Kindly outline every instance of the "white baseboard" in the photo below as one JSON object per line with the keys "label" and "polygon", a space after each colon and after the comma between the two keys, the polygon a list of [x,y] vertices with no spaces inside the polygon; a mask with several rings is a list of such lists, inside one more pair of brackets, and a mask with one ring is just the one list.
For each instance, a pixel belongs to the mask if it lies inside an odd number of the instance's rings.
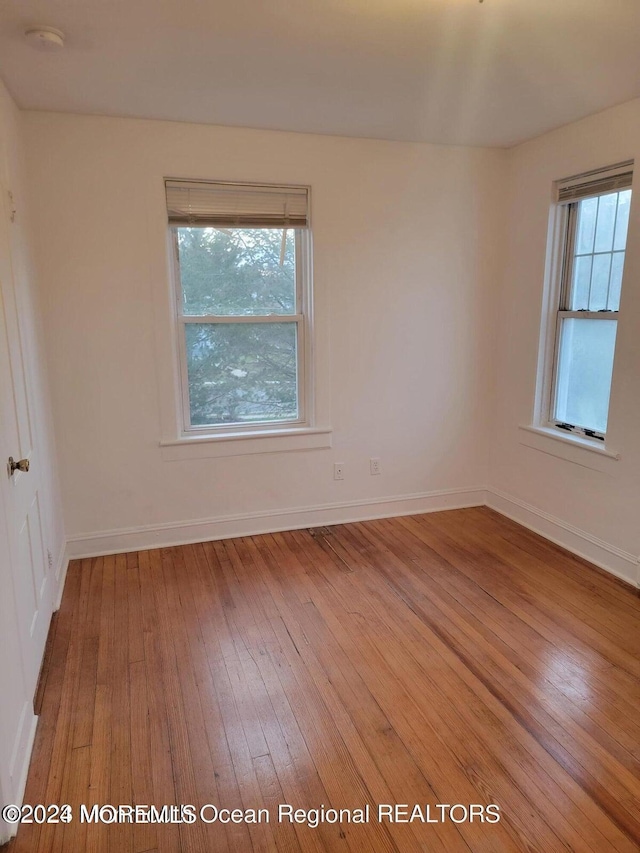
{"label": "white baseboard", "polygon": [[430,492],[273,511],[265,511],[206,519],[97,532],[69,537],[67,544],[67,558],[74,559],[178,545],[234,537],[398,516],[485,505],[485,492],[483,488],[441,490]]}
{"label": "white baseboard", "polygon": [[59,555],[55,577],[56,587],[53,609],[54,612],[60,608],[70,557],[69,556],[67,543],[64,543]]}
{"label": "white baseboard", "polygon": [[20,768],[17,780],[16,791],[16,802],[19,803],[23,802],[27,782],[29,767],[35,739],[38,720],[37,716],[33,714],[29,714],[26,735],[26,742],[23,751]]}
{"label": "white baseboard", "polygon": [[15,834],[15,827],[10,829],[10,825],[8,824],[0,816],[0,847],[10,841]]}
{"label": "white baseboard", "polygon": [[500,490],[476,488],[442,490],[374,499],[232,515],[213,518],[94,532],[69,537],[66,550],[60,561],[57,608],[64,586],[64,578],[69,560],[242,536],[312,527],[486,505],[636,587],[640,586],[640,558],[606,542],[542,510]]}
{"label": "white baseboard", "polygon": [[515,497],[494,489],[487,489],[486,494],[486,505],[531,530],[636,587],[640,586],[640,558],[632,553],[624,551],[558,518]]}

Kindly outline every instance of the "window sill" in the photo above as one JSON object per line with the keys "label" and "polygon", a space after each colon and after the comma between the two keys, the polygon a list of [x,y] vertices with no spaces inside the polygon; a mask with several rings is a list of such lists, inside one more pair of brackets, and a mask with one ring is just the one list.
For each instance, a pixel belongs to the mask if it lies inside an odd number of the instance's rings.
{"label": "window sill", "polygon": [[582,466],[606,472],[610,472],[620,458],[619,454],[608,449],[600,443],[581,436],[570,434],[561,434],[556,430],[549,427],[525,425],[518,427],[521,432],[520,443],[531,448]]}
{"label": "window sill", "polygon": [[162,457],[164,461],[181,461],[193,459],[235,456],[253,454],[298,451],[328,448],[332,447],[332,427],[293,427],[286,429],[233,432],[208,435],[187,436],[174,440],[160,442]]}

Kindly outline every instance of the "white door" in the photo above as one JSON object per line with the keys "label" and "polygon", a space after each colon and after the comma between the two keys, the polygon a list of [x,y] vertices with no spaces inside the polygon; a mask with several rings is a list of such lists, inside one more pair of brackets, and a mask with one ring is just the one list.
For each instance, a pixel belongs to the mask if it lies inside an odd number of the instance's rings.
{"label": "white door", "polygon": [[[0,489],[0,589],[2,593],[0,597],[0,683],[2,690],[0,701],[0,804],[4,805],[17,803],[23,787],[30,742],[34,734],[36,718],[33,714],[33,705],[26,686],[19,640],[17,615],[15,607],[14,582],[9,550],[9,537],[4,504],[4,492]],[[9,825],[0,816],[0,845],[9,839],[16,829],[16,825]],[[0,359],[7,353],[0,349]]]}
{"label": "white door", "polygon": [[[25,364],[11,248],[11,216],[8,190],[0,182],[0,536],[3,553],[0,562],[0,578],[2,602],[0,609],[0,642],[1,648],[0,677],[2,681],[2,738],[4,743],[3,771],[0,777],[4,794],[19,791],[25,769],[21,759],[29,749],[28,744],[34,730],[33,701],[52,608],[53,583],[44,546],[42,513],[41,509],[39,460],[33,440],[34,434],[30,408],[30,389]],[[28,460],[30,471],[10,473],[7,464],[10,456],[16,461]]]}

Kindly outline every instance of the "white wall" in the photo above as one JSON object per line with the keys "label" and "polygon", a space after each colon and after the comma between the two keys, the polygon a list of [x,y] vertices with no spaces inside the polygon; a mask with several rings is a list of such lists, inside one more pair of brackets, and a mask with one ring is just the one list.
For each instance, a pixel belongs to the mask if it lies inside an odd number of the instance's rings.
{"label": "white wall", "polygon": [[[489,385],[491,294],[499,269],[498,240],[503,152],[98,117],[26,113],[30,179],[37,210],[39,260],[43,276],[48,355],[60,455],[66,524],[73,554],[354,517],[430,506],[483,501],[474,491],[487,481],[487,396]],[[335,428],[331,449],[170,462],[162,458],[160,413],[169,387],[163,342],[169,310],[166,228],[162,180],[163,176],[311,184],[313,205],[314,273],[323,418]],[[460,489],[464,494],[406,500],[404,496]],[[368,457],[380,456],[384,474],[370,477]],[[175,527],[198,519],[226,519],[225,524]],[[345,481],[332,480],[333,461],[345,463]],[[332,511],[299,514],[285,510],[339,505]],[[160,348],[154,340],[154,304],[159,311]],[[375,506],[366,502],[399,497],[401,501]]]}
{"label": "white wall", "polygon": [[[45,545],[52,555],[50,589],[57,581],[60,588],[64,578],[64,552],[65,540],[56,471],[56,458],[48,395],[45,361],[42,351],[42,335],[34,270],[29,206],[26,189],[22,117],[4,86],[0,81],[0,168],[3,192],[8,188],[12,194],[15,220],[10,229],[10,264],[13,274],[19,329],[33,436],[34,456],[38,461],[28,476],[37,479]],[[12,566],[10,562],[8,520],[13,518],[12,507],[5,506],[3,499],[0,503],[0,749],[0,803],[21,801],[35,728],[32,691],[24,676],[22,655],[26,652],[20,645],[14,594],[15,570],[28,572],[29,566]],[[41,600],[42,619],[48,624],[52,605],[61,590],[53,591]],[[0,330],[3,358],[7,360],[6,333],[3,320]],[[0,819],[0,844],[8,835],[8,826]],[[10,424],[16,413],[3,411],[0,420]],[[0,461],[0,476],[5,476],[6,458]],[[15,322],[15,318],[7,316],[7,322]],[[5,318],[6,306],[0,315]]]}
{"label": "white wall", "polygon": [[532,422],[552,182],[557,179],[634,158],[640,165],[640,99],[539,137],[510,151],[510,203],[506,268],[497,316],[495,414],[489,484],[501,493],[490,500],[496,507],[533,526],[632,581],[638,581],[640,478],[640,207],[637,190],[632,205],[607,440],[607,446],[620,454],[620,461],[604,459],[584,450],[572,452],[573,462],[565,458],[565,446],[546,438],[536,441],[536,449],[523,443],[531,438],[518,427]]}
{"label": "white wall", "polygon": [[[416,145],[160,122],[40,113],[25,113],[29,171],[34,201],[56,429],[59,436],[65,514],[72,555],[484,501],[483,489],[488,486],[490,504],[634,582],[637,578],[640,451],[636,442],[640,411],[640,288],[640,205],[633,206],[608,441],[621,457],[619,462],[577,450],[570,461],[558,442],[532,439],[519,428],[532,420],[552,181],[558,178],[636,156],[640,141],[640,102],[633,102],[543,136],[508,152]],[[334,426],[332,449],[170,461],[160,447],[162,413],[171,408],[170,313],[162,178],[166,176],[312,184],[314,264],[322,421]],[[383,475],[369,476],[368,457],[382,458]],[[332,481],[332,462],[345,462],[346,480]]]}

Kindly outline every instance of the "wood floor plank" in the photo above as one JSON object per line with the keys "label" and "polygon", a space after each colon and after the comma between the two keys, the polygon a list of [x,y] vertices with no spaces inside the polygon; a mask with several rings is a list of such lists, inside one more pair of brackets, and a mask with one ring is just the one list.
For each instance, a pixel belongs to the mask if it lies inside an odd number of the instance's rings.
{"label": "wood floor plank", "polygon": [[[182,549],[171,549],[171,560],[164,564],[165,579],[168,594],[167,598],[178,677],[184,705],[190,757],[194,772],[195,791],[189,802],[206,803],[215,803],[221,800],[216,779],[201,702],[198,682],[201,677],[201,661],[193,654],[190,639],[194,623],[191,598],[188,592],[185,574],[188,570],[184,563]],[[227,837],[224,827],[201,825],[198,826],[202,836],[202,848],[212,852],[226,849]],[[184,827],[184,833],[197,834],[197,827]],[[185,609],[188,615],[185,619]]]}
{"label": "wood floor plank", "polygon": [[510,519],[487,507],[473,509],[468,515],[468,523],[479,523],[486,532],[490,531],[532,554],[543,554],[547,565],[560,568],[564,576],[570,576],[578,581],[582,590],[589,590],[595,593],[600,601],[606,601],[620,608],[622,612],[637,614],[637,609],[633,596],[629,596],[629,584],[578,556],[566,550],[536,533],[523,527]]}
{"label": "wood floor plank", "polygon": [[126,577],[127,587],[128,613],[128,656],[130,664],[144,659],[144,630],[142,618],[142,608],[138,562],[136,557],[136,566],[130,566],[128,561]]}
{"label": "wood floor plank", "polygon": [[[225,853],[401,851],[405,853],[635,853],[640,844],[640,598],[623,584],[486,507],[150,550],[71,562],[62,602],[50,634],[37,697],[40,716],[24,802],[70,804],[77,818],[71,824],[22,825],[8,853]],[[88,824],[77,820],[80,804],[150,807],[168,807],[194,806],[196,822]],[[372,809],[369,823],[277,821],[281,803],[297,809]],[[430,823],[377,821],[379,803],[429,806]],[[500,805],[500,822],[442,820],[438,808]],[[269,822],[202,822],[198,810],[207,803],[216,808],[269,814]]]}
{"label": "wood floor plank", "polygon": [[[251,557],[246,552],[243,556],[243,565],[251,571],[255,583],[261,586],[261,610],[256,621],[260,628],[261,639],[256,648],[256,656],[266,657],[273,670],[265,677],[278,717],[278,723],[287,746],[269,755],[273,764],[277,783],[282,793],[281,802],[291,802],[300,797],[305,801],[312,801],[314,796],[322,799],[325,792],[318,785],[317,772],[292,710],[289,697],[295,681],[291,675],[288,661],[278,658],[277,653],[281,648],[277,632],[283,623],[267,587],[262,584],[261,578]],[[293,829],[303,850],[324,850],[322,842],[323,829],[318,835],[307,836],[305,844],[303,829],[293,824]],[[292,642],[290,636],[286,634],[285,645]],[[241,548],[244,540],[237,540],[236,545]],[[259,759],[254,759],[254,765],[257,771]]]}
{"label": "wood floor plank", "polygon": [[[201,544],[181,548],[185,556],[185,575],[181,590],[186,597],[184,607],[189,616],[190,629],[189,634],[190,654],[198,673],[197,677],[204,724],[206,729],[209,750],[214,770],[214,779],[217,790],[215,802],[224,802],[227,808],[248,808],[259,790],[254,768],[244,747],[246,741],[240,740],[241,748],[236,751],[225,727],[225,716],[230,712],[235,721],[235,706],[225,704],[229,693],[222,678],[216,678],[219,663],[216,625],[219,615],[216,601],[212,594],[209,567]],[[224,829],[218,828],[216,832],[225,834],[230,849],[252,849],[251,835],[244,824],[228,824]],[[240,725],[236,723],[232,730],[238,733]]]}
{"label": "wood floor plank", "polygon": [[[570,572],[571,561],[560,558],[550,561],[545,557],[549,552],[536,542],[530,542],[525,550],[502,533],[504,528],[490,516],[471,514],[464,524],[456,527],[460,541],[469,541],[476,553],[480,547],[487,554],[509,565],[513,562],[517,564],[522,575],[537,592],[547,593],[551,587],[554,592],[554,600],[562,605],[564,610],[573,614],[580,620],[628,651],[632,658],[638,659],[640,651],[640,641],[637,613],[619,605],[613,613],[600,587],[591,588]],[[446,524],[454,524],[453,519]]]}
{"label": "wood floor plank", "polygon": [[560,667],[556,665],[557,648],[478,588],[461,583],[456,571],[450,564],[439,564],[434,554],[414,539],[408,544],[387,524],[382,522],[375,525],[386,532],[388,541],[401,543],[400,547],[410,548],[411,558],[409,564],[416,562],[415,576],[426,575],[468,624],[481,633],[485,639],[527,677],[528,682],[544,684],[544,690],[555,705],[560,704],[572,720],[576,721],[596,740],[636,775],[639,769],[637,752],[640,745],[640,721],[615,713],[615,694],[600,680],[593,678],[585,685],[584,670],[575,664],[565,650]]}
{"label": "wood floor plank", "polygon": [[[612,652],[616,656],[615,644],[603,645],[597,632],[585,633],[583,623],[566,612],[547,596],[541,599],[523,586],[516,566],[499,565],[495,559],[486,557],[481,549],[475,555],[471,546],[460,546],[460,531],[448,530],[448,525],[436,525],[426,516],[418,519],[400,519],[399,523],[408,528],[474,583],[565,652],[576,655],[588,678],[593,674],[602,676],[614,688],[618,704],[632,718],[637,718],[636,708],[640,697],[640,679],[625,669],[629,656],[612,661],[608,655]],[[635,598],[632,592],[628,597]]]}
{"label": "wood floor plank", "polygon": [[[64,596],[57,617],[51,656],[49,661],[45,687],[41,700],[41,712],[36,734],[24,801],[32,804],[49,802],[50,791],[56,789],[55,774],[62,770],[59,766],[52,776],[52,765],[64,759],[64,752],[60,748],[59,728],[64,735],[65,724],[58,726],[72,633],[79,607],[81,575],[79,562],[73,561],[68,567],[66,587],[68,595]],[[17,837],[11,844],[11,853],[28,853],[37,850],[42,827],[37,824],[26,824],[21,827]]]}
{"label": "wood floor plank", "polygon": [[[147,682],[147,674],[144,660],[137,660],[129,664],[130,727],[132,803],[136,805],[147,805],[154,802],[153,789],[151,737],[149,715],[149,694]],[[133,831],[133,853],[143,853],[147,850],[155,848],[157,844],[157,828],[152,824],[135,824]]]}
{"label": "wood floor plank", "polygon": [[[467,671],[472,672],[476,670],[476,661],[481,647],[476,640],[469,644],[468,648],[473,650],[474,661],[467,664],[467,666],[461,671],[464,675]],[[443,602],[439,600],[438,604],[440,611],[436,613],[436,618],[441,628],[437,629],[439,634],[446,629],[446,607],[443,612]],[[604,797],[613,808],[613,812],[618,814],[624,820],[624,814],[620,815],[618,806],[614,798],[609,798],[606,789],[602,791]],[[451,625],[449,625],[449,631],[446,640],[447,644],[455,648],[455,641],[451,632]],[[420,595],[414,592],[411,597],[412,602],[420,603],[421,599]],[[598,778],[593,778],[594,785],[599,786]],[[555,800],[562,792],[556,790],[556,796],[551,800]],[[522,714],[527,715],[527,709],[523,706]],[[584,748],[584,742],[580,742],[580,747]],[[551,721],[551,727],[554,728],[554,721]],[[412,609],[416,610],[416,606],[412,604]],[[600,772],[604,772],[602,768],[598,768]],[[430,602],[426,601],[427,605]],[[545,737],[547,736],[545,731]]]}
{"label": "wood floor plank", "polygon": [[[631,674],[636,680],[640,675],[640,659],[634,650],[629,650],[619,633],[608,626],[597,624],[587,604],[578,593],[579,587],[570,590],[563,581],[544,572],[545,566],[538,564],[538,571],[530,569],[530,558],[518,563],[517,587],[521,595],[533,598],[541,611],[548,614],[557,624],[566,626],[578,637],[622,671]],[[442,523],[440,530],[455,540],[458,549],[468,555],[478,567],[486,571],[490,570],[508,582],[513,583],[512,566],[500,555],[486,547],[482,536],[474,535],[468,523],[460,525],[446,519]],[[421,523],[428,526],[433,522],[426,517]],[[635,640],[637,633],[637,619],[632,634]],[[638,691],[637,684],[634,693]]]}
{"label": "wood floor plank", "polygon": [[[579,658],[563,645],[562,656],[558,655],[558,646],[477,584],[468,582],[466,576],[427,546],[417,536],[410,536],[410,545],[412,556],[424,574],[445,589],[450,595],[488,637],[492,637],[520,667],[530,667],[530,677],[550,684],[579,707],[586,706],[595,719],[604,719],[623,739],[627,738],[631,753],[640,743],[640,721],[627,716],[632,706],[619,707],[617,694],[603,678],[581,665]],[[401,538],[405,543],[407,539],[389,523],[381,522],[382,528],[393,540]],[[592,701],[597,696],[599,703]],[[605,671],[609,674],[610,666]]]}
{"label": "wood floor plank", "polygon": [[[147,689],[149,738],[151,754],[151,777],[153,797],[149,804],[159,807],[177,804],[177,800],[170,740],[167,701],[163,675],[162,652],[158,637],[159,623],[156,612],[155,589],[161,581],[162,567],[160,551],[155,550],[139,553],[139,569],[141,589],[145,675]],[[176,850],[180,850],[179,825],[170,823],[158,826],[158,853],[171,853]]]}
{"label": "wood floor plank", "polygon": [[68,823],[59,825],[56,829],[60,831],[57,836],[60,840],[60,847],[52,847],[61,851],[86,849],[86,843],[88,828],[88,824],[81,822],[78,818],[80,805],[87,802],[90,780],[91,754],[91,746],[85,746],[77,747],[72,750],[69,772],[65,780],[64,802],[72,807],[75,819]]}
{"label": "wood floor plank", "polygon": [[[132,803],[133,795],[131,776],[132,765],[131,758],[130,715],[129,644],[129,597],[127,564],[125,555],[118,555],[115,560],[114,581],[114,635],[113,652],[111,660],[113,689],[110,720],[111,736],[110,775],[109,785],[111,802],[118,804]],[[131,853],[132,836],[131,832],[122,832],[120,827],[114,825],[112,835],[118,838],[118,848],[124,853]]]}
{"label": "wood floor plank", "polygon": [[[73,615],[58,714],[61,719],[66,720],[71,717],[77,704],[82,655],[82,630],[88,608],[90,575],[79,565],[80,579],[77,600]],[[73,741],[71,727],[56,725],[54,743],[47,784],[48,802],[61,804],[65,802],[65,796],[69,783]],[[64,827],[60,824],[45,823],[41,827],[37,851],[48,851],[61,849]]]}
{"label": "wood floor plank", "polygon": [[[174,625],[175,617],[172,611],[175,592],[171,582],[172,549],[162,549],[155,579],[154,594],[158,630],[156,638],[160,651],[161,678],[166,698],[166,710],[177,805],[198,803],[198,788],[196,780],[196,770],[192,759],[189,735],[189,717],[192,711],[186,704],[186,698],[183,693],[180,677],[181,663],[177,660],[174,636],[177,626]],[[192,853],[202,853],[206,848],[204,823],[197,821],[191,825],[179,824],[179,834],[182,850]]]}
{"label": "wood floor plank", "polygon": [[[333,805],[340,803],[347,808],[356,804],[366,802],[369,798],[368,792],[338,731],[330,721],[320,693],[307,681],[304,690],[294,689],[287,693],[287,703],[276,704],[278,719],[289,723],[285,733],[294,732],[301,735],[303,742],[311,757],[329,801]],[[384,829],[373,824],[370,834],[371,845],[380,850],[393,850],[395,846]],[[354,849],[349,832],[342,828],[346,848]],[[257,559],[267,570],[269,555],[264,551]],[[340,763],[341,773],[336,775],[334,754],[343,755]],[[296,650],[293,665],[297,670],[299,654]],[[262,661],[262,669],[268,665]],[[273,539],[268,544],[275,545]],[[269,549],[272,559],[274,553]],[[302,706],[303,710],[297,711]]]}
{"label": "wood floor plank", "polygon": [[[273,751],[267,746],[265,754],[271,755],[282,790],[288,802],[295,798],[296,792],[302,792],[306,799],[322,802],[327,802],[327,796],[319,778],[304,740],[295,729],[287,731],[287,722],[284,718],[280,723],[281,733],[274,728],[270,732],[270,740],[278,739],[277,747]],[[262,721],[256,712],[238,702],[238,695],[233,692],[233,683],[226,666],[226,680],[231,690],[235,710],[243,732],[248,750],[247,730],[259,725],[263,736]],[[218,621],[224,627],[225,633],[220,646],[225,664],[236,654],[233,644],[233,629],[227,621],[229,615]],[[235,607],[226,578],[217,586],[220,591],[220,605],[228,615]],[[218,575],[222,572],[215,548],[205,546],[208,560]],[[227,732],[229,736],[238,737],[237,724]],[[319,827],[319,834],[321,838],[328,833],[326,827]],[[287,733],[286,743],[282,737],[282,727]],[[220,681],[225,684],[225,673],[220,673]],[[241,744],[241,752],[245,751]]]}
{"label": "wood floor plank", "polygon": [[[358,769],[370,792],[372,802],[393,802],[404,797],[417,802],[435,799],[435,791],[416,762],[412,758],[393,726],[392,721],[360,676],[355,661],[351,661],[354,650],[347,645],[348,651],[328,641],[332,631],[320,614],[312,599],[300,605],[298,612],[305,636],[310,642],[298,644],[305,669],[310,672],[338,730],[341,734]],[[454,825],[445,825],[432,832],[429,841],[431,850],[469,849]],[[420,839],[413,826],[409,833],[396,832],[402,839],[401,850],[412,849]],[[339,561],[333,565],[334,570],[343,571]],[[313,565],[318,566],[320,555],[314,555]],[[291,534],[291,538],[303,537],[305,534]],[[351,731],[352,727],[357,734],[357,741]],[[329,549],[335,556],[339,550]],[[309,548],[308,539],[302,547]]]}
{"label": "wood floor plank", "polygon": [[[414,665],[409,683],[396,686],[394,692],[385,694],[384,689],[393,679],[393,673],[398,668],[387,622],[381,621],[388,617],[368,606],[366,601],[355,600],[348,595],[363,618],[358,631],[370,644],[369,653],[359,661],[362,668],[370,668],[367,674],[370,683],[375,683],[378,672],[385,672],[385,678],[378,682],[378,698],[405,738],[422,737],[424,730],[431,733],[425,754],[438,761],[438,772],[433,784],[440,787],[444,781],[448,786],[447,793],[461,790],[464,784],[462,777],[467,767],[474,767],[474,775],[486,778],[485,790],[492,786],[496,795],[507,806],[511,803],[512,810],[526,813],[530,797],[520,790],[517,777],[510,775],[505,767],[498,770],[480,738],[473,736],[473,719],[469,715],[464,705],[473,701],[472,694],[465,698],[461,684],[455,685],[451,695],[438,696],[442,691],[440,684],[455,680],[455,675],[433,656],[429,656],[429,674],[420,671]],[[517,830],[520,843],[531,844],[535,839],[546,840],[546,845],[552,847],[555,841],[548,828],[536,813],[528,813],[528,822],[520,821]],[[464,742],[457,742],[457,762],[444,750],[438,748],[438,740],[443,730],[449,730],[451,739],[455,740],[459,732],[465,731]],[[426,690],[432,698],[430,705],[421,713],[418,699]],[[396,704],[403,708],[412,708],[411,715],[404,718],[397,713]],[[405,673],[410,663],[403,651],[400,658]],[[336,610],[336,603],[332,602],[324,613],[328,618]],[[408,629],[408,623],[404,619],[401,624],[405,633]],[[504,731],[496,731],[494,737],[506,736]],[[337,590],[338,599],[345,596],[343,591]],[[386,600],[387,609],[392,608],[393,602]],[[340,629],[334,625],[333,632],[337,633]],[[433,651],[438,653],[436,640]],[[507,844],[502,849],[513,849]],[[319,599],[318,606],[323,606]]]}
{"label": "wood floor plank", "polygon": [[[98,659],[97,667],[95,709],[93,725],[90,774],[89,806],[111,803],[110,789],[112,736],[111,729],[112,700],[115,687],[113,664],[114,649],[118,639],[115,632],[115,556],[106,556],[100,560],[101,575]],[[109,853],[109,836],[108,827],[103,824],[92,824],[91,832],[87,832],[87,850],[91,853]]]}

